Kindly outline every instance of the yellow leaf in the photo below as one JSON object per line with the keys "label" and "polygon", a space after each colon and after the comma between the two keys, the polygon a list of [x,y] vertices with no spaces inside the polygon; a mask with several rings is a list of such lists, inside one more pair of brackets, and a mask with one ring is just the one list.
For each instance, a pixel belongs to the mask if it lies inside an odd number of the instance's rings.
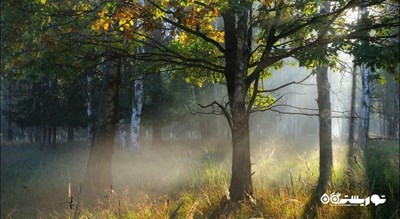
{"label": "yellow leaf", "polygon": [[155,18],[158,19],[159,19],[165,16],[165,13],[159,9],[157,8],[156,7],[155,14]]}
{"label": "yellow leaf", "polygon": [[103,29],[106,31],[108,31],[109,25],[110,24],[106,22],[105,24],[104,22]]}
{"label": "yellow leaf", "polygon": [[46,0],[40,0],[41,5],[42,4],[46,4]]}

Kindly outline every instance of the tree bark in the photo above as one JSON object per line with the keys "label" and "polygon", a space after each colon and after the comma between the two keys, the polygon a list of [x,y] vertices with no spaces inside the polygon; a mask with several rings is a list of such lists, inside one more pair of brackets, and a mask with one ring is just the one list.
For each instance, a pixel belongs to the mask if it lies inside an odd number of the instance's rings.
{"label": "tree bark", "polygon": [[34,129],[33,127],[29,127],[27,130],[29,143],[32,144],[34,143]]}
{"label": "tree bark", "polygon": [[86,193],[97,196],[101,196],[105,194],[105,190],[109,188],[112,184],[111,162],[114,149],[114,144],[118,115],[119,89],[121,78],[120,70],[121,62],[120,58],[112,57],[107,64],[107,68],[105,71],[104,85],[102,98],[104,98],[100,106],[99,123],[93,135],[90,147],[90,153],[83,185]]}
{"label": "tree bark", "polygon": [[70,126],[68,126],[67,129],[67,141],[69,142],[73,142],[74,140],[74,127]]}
{"label": "tree bark", "polygon": [[87,113],[88,123],[87,127],[88,131],[88,136],[87,134],[88,139],[91,139],[93,131],[93,118],[92,114],[93,110],[93,73],[91,68],[90,67],[87,71],[86,80],[87,78]]}
{"label": "tree bark", "polygon": [[43,150],[44,150],[44,149],[46,145],[46,140],[47,130],[46,126],[42,125],[41,128],[41,134],[40,145],[40,149]]}
{"label": "tree bark", "polygon": [[226,13],[223,15],[225,31],[225,43],[226,47],[225,62],[225,75],[227,82],[228,94],[230,106],[231,118],[232,143],[233,147],[232,156],[232,174],[229,192],[231,202],[238,202],[242,200],[248,199],[253,192],[251,175],[250,150],[249,117],[246,107],[246,98],[248,87],[246,83],[248,69],[248,65],[250,58],[250,45],[248,41],[248,33],[249,9],[246,7],[237,12],[237,17],[231,13]]}
{"label": "tree bark", "polygon": [[[158,90],[153,93],[152,104],[153,105],[152,114],[153,119],[152,126],[153,135],[152,136],[152,143],[154,147],[158,147],[161,146],[162,142],[162,110],[161,106],[162,107],[161,103],[162,103],[161,95],[160,91]],[[162,87],[162,79],[160,74],[156,73],[155,75],[154,73],[154,78],[153,82],[155,87],[160,88]]]}
{"label": "tree bark", "polygon": [[384,97],[382,101],[383,101],[383,109],[387,123],[387,137],[391,139],[397,139],[399,136],[399,97],[400,99],[399,92],[399,84],[395,81],[393,79],[389,80],[388,80],[384,91],[386,95]]}
{"label": "tree bark", "polygon": [[34,127],[34,141],[35,143],[39,143],[40,145],[41,141],[40,127]]}
{"label": "tree bark", "polygon": [[370,80],[371,70],[364,62],[361,66],[362,84],[361,102],[360,119],[359,127],[358,132],[357,146],[360,147],[365,153],[367,150],[368,137],[369,129],[369,123],[370,109],[371,101]]}
{"label": "tree bark", "polygon": [[140,150],[140,146],[138,141],[139,139],[139,131],[141,118],[141,114],[143,105],[144,96],[143,81],[141,71],[139,68],[139,65],[136,64],[134,67],[135,71],[137,74],[137,79],[132,83],[134,83],[132,95],[132,110],[130,128],[130,149],[134,151]]}
{"label": "tree bark", "polygon": [[47,127],[47,133],[46,137],[47,137],[45,145],[47,146],[51,146],[52,144],[51,145],[52,135],[52,129],[51,127]]}
{"label": "tree bark", "polygon": [[14,139],[14,136],[12,127],[12,123],[10,119],[8,119],[7,124],[7,137],[8,143],[13,143]]}
{"label": "tree bark", "polygon": [[57,130],[56,126],[52,126],[51,129],[51,144],[53,149],[57,148],[56,147],[57,141]]}
{"label": "tree bark", "polygon": [[317,67],[317,79],[318,101],[317,99],[319,114],[319,148],[320,155],[319,162],[319,178],[317,188],[317,192],[321,195],[327,191],[332,182],[332,143],[331,112],[330,91],[330,87],[328,75],[328,67]]}
{"label": "tree bark", "polygon": [[350,149],[353,148],[355,141],[354,134],[355,136],[356,118],[356,108],[355,104],[356,98],[356,84],[357,80],[356,71],[356,65],[353,65],[352,78],[351,97],[351,107],[350,111],[349,128],[349,134],[348,143],[350,147]]}

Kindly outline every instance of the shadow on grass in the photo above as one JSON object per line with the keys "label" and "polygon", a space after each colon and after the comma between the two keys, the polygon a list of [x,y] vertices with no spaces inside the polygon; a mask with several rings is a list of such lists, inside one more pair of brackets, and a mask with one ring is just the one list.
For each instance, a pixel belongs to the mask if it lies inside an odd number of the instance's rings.
{"label": "shadow on grass", "polygon": [[380,140],[371,140],[369,144],[369,150],[366,173],[369,180],[369,186],[371,194],[385,195],[386,201],[384,204],[372,207],[373,218],[400,218],[400,193],[399,152],[399,142],[395,140],[394,141]]}
{"label": "shadow on grass", "polygon": [[302,214],[301,218],[306,219],[317,218],[318,216],[318,210],[321,206],[322,204],[320,200],[321,195],[317,188],[313,189],[313,190],[309,200],[305,206]]}

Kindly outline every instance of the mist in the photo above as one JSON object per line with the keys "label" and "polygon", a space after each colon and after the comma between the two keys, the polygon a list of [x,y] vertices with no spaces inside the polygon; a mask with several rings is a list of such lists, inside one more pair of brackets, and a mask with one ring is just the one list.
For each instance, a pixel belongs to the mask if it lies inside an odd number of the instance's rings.
{"label": "mist", "polygon": [[399,124],[399,3],[375,1],[366,3],[362,1],[228,1],[40,1],[1,1],[1,7],[0,136],[1,148],[1,218],[139,218],[186,218],[396,218],[400,217]]}

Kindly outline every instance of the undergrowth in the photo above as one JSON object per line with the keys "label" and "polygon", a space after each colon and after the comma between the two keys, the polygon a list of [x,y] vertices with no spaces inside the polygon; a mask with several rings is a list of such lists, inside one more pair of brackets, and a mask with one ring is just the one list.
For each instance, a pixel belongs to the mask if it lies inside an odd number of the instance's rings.
{"label": "undergrowth", "polygon": [[[40,151],[37,146],[24,144],[2,146],[1,185],[1,218],[208,218],[224,196],[229,195],[230,173],[230,144],[225,145],[213,143],[188,141],[168,142],[156,151],[146,149],[150,146],[143,142],[144,151],[133,153],[117,149],[114,156],[113,171],[114,183],[112,192],[105,193],[104,197],[93,200],[76,202],[76,198],[86,165],[88,152],[87,142],[83,141],[72,144],[60,144],[57,151]],[[318,145],[310,145],[305,141],[287,142],[269,141],[254,143],[252,151],[254,200],[241,204],[237,210],[235,218],[300,218],[318,180]],[[374,142],[370,146],[370,155],[367,167],[347,165],[347,147],[339,144],[334,145],[334,163],[332,192],[336,191],[342,194],[366,196],[373,194],[385,194],[387,199],[385,204],[375,207],[371,205],[366,207],[322,205],[318,212],[318,218],[398,218],[399,202],[399,147],[397,142]],[[74,200],[70,206],[69,187]]]}

